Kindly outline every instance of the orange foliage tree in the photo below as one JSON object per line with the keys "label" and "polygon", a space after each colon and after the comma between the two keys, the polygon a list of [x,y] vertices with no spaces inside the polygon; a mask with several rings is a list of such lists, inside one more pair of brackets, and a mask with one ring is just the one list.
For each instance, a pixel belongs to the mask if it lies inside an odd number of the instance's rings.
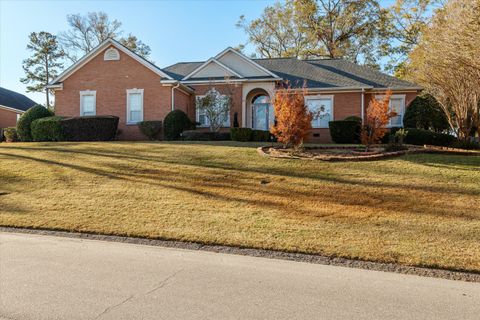
{"label": "orange foliage tree", "polygon": [[292,147],[296,150],[302,149],[304,139],[308,136],[312,128],[311,123],[313,116],[306,106],[304,97],[305,93],[305,89],[301,90],[295,90],[290,87],[286,87],[276,91],[273,103],[275,113],[276,123],[270,128],[270,132],[276,137],[279,142],[283,143],[284,147]]}
{"label": "orange foliage tree", "polygon": [[389,89],[382,100],[378,100],[374,98],[371,100],[367,109],[366,116],[361,132],[361,140],[362,144],[366,146],[367,151],[373,145],[379,143],[388,131],[387,126],[391,118],[395,116],[396,112],[389,110],[390,100],[392,93]]}

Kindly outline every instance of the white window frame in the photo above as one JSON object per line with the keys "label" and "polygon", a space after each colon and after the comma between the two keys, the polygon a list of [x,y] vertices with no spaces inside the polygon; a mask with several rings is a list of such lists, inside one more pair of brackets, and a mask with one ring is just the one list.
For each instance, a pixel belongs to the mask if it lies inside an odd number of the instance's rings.
{"label": "white window frame", "polygon": [[[389,111],[391,111],[391,105],[392,99],[401,99],[402,101],[402,112],[399,114],[401,118],[400,125],[392,125],[391,122],[391,118],[389,121],[388,125],[386,126],[387,128],[398,127],[403,127],[403,121],[406,109],[406,94],[394,94],[390,96],[389,107]],[[377,100],[382,100],[384,99],[385,95],[376,95],[375,98]]]}
{"label": "white window frame", "polygon": [[[230,128],[231,126],[231,121],[230,117],[231,109],[231,105],[230,108],[228,112],[228,115],[226,123],[222,124],[221,128]],[[199,120],[200,116],[200,110],[196,107],[195,106],[196,116],[196,122],[199,123],[201,122]],[[208,128],[210,125],[209,120],[210,119],[206,118],[206,124],[204,125],[201,124],[196,127],[204,128]],[[197,95],[195,96],[195,100],[198,98],[202,98],[206,96],[204,95]],[[222,94],[221,94],[221,96],[226,96]],[[224,125],[227,124],[226,126]],[[228,125],[227,123],[228,121]]]}
{"label": "white window frame", "polygon": [[80,116],[84,116],[83,95],[84,96],[93,96],[94,98],[94,115],[92,116],[96,116],[96,91],[94,90],[86,90],[84,91],[80,91]]}
{"label": "white window frame", "polygon": [[[144,89],[139,89],[135,88],[133,89],[127,89],[126,92],[126,114],[127,112],[126,119],[127,119],[126,123],[129,124],[136,124],[144,120]],[[130,94],[140,94],[141,96],[141,120],[137,121],[131,121],[130,116],[130,100],[129,98]]]}
{"label": "white window frame", "polygon": [[111,47],[105,51],[104,54],[104,61],[116,61],[120,60],[120,56],[119,52],[116,48],[112,47]]}
{"label": "white window frame", "polygon": [[[311,100],[327,100],[327,99],[331,100],[331,119],[328,121],[333,121],[335,120],[334,105],[334,95],[312,95],[308,96],[305,96],[305,104],[310,112],[310,108],[308,106],[308,101]],[[312,120],[312,128],[315,129],[320,129],[329,128],[329,125],[325,126],[314,126],[313,123],[314,120]]]}

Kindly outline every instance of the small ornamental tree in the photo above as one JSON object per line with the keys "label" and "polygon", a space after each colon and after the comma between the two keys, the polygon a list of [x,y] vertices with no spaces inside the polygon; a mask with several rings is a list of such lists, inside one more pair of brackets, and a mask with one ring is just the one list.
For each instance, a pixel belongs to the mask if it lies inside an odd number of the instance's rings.
{"label": "small ornamental tree", "polygon": [[312,128],[311,124],[313,116],[305,104],[304,91],[295,90],[289,87],[277,90],[273,102],[274,111],[276,120],[274,125],[270,128],[270,132],[276,137],[279,142],[283,143],[284,147],[293,147],[297,151],[303,147],[303,142],[308,136]]}
{"label": "small ornamental tree", "polygon": [[208,120],[209,127],[211,132],[218,132],[220,128],[224,125],[228,118],[230,110],[231,104],[231,96],[222,94],[213,87],[210,90],[206,92],[205,96],[196,98],[196,108],[199,110],[204,112],[206,117]]}
{"label": "small ornamental tree", "polygon": [[382,100],[372,99],[367,109],[366,116],[361,132],[361,140],[362,144],[366,146],[366,151],[368,151],[371,146],[375,144],[378,144],[388,131],[387,126],[391,118],[395,116],[397,112],[390,111],[389,108],[390,100],[392,93],[389,89]]}

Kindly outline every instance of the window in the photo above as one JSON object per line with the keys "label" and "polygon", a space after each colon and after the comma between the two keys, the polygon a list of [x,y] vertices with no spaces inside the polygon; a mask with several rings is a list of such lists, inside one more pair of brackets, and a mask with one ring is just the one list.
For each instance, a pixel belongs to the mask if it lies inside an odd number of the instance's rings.
{"label": "window", "polygon": [[80,116],[95,116],[96,114],[96,91],[81,91],[80,94]]}
{"label": "window", "polygon": [[143,121],[143,89],[128,89],[127,92],[127,123],[134,124],[139,123],[137,122]]}
{"label": "window", "polygon": [[105,51],[104,55],[104,59],[105,61],[116,60],[120,60],[120,56],[118,50],[114,48],[109,48],[109,49]]}
{"label": "window", "polygon": [[[390,111],[394,111],[398,114],[397,115],[391,118],[388,126],[391,127],[402,127],[403,125],[403,118],[405,110],[405,95],[392,95],[390,99],[389,109]],[[377,95],[376,98],[378,100],[385,98],[381,95]]]}
{"label": "window", "polygon": [[[210,126],[210,122],[207,115],[206,116],[205,110],[201,110],[197,108],[196,109],[196,120],[199,124],[198,127],[208,127]],[[222,126],[223,127],[230,127],[230,112],[228,111],[226,115],[226,117],[225,121]],[[197,96],[197,98],[201,98],[205,96],[201,95],[199,96]]]}
{"label": "window", "polygon": [[18,114],[17,113],[16,118],[17,123],[20,118],[22,114]]}
{"label": "window", "polygon": [[312,128],[329,128],[329,121],[334,121],[333,112],[333,96],[305,96],[307,108],[313,113]]}

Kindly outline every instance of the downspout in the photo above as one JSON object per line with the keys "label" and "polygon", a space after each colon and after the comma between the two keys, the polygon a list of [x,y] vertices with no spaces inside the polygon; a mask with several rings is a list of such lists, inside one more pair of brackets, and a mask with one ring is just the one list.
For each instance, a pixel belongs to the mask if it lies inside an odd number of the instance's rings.
{"label": "downspout", "polygon": [[361,105],[361,110],[362,126],[364,123],[364,118],[365,108],[364,110],[365,106],[364,107],[365,99],[365,88],[362,88],[362,92]]}
{"label": "downspout", "polygon": [[174,111],[174,90],[178,88],[180,86],[180,82],[176,82],[178,83],[174,86],[172,86],[171,95],[171,111]]}

